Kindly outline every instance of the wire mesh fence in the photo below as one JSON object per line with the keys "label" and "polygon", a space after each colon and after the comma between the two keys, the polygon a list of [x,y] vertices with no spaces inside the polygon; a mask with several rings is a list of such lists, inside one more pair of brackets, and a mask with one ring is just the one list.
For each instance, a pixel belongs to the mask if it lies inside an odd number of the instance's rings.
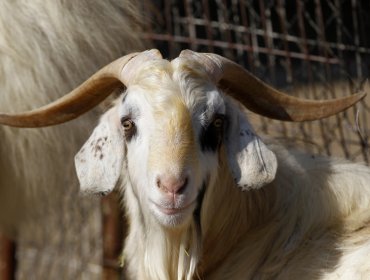
{"label": "wire mesh fence", "polygon": [[[367,32],[370,28],[370,2],[366,0],[295,0],[291,1],[277,0],[185,0],[181,1],[167,0],[137,1],[150,20],[142,36],[169,58],[174,58],[184,49],[191,49],[195,51],[217,53],[236,61],[260,78],[290,94],[311,99],[323,99],[349,95],[362,87],[369,92],[370,86],[363,82],[370,76],[370,37]],[[87,214],[64,223],[69,227],[83,227],[90,221],[95,224],[96,229],[82,234],[86,237],[84,244],[75,239],[72,253],[62,253],[65,242],[59,242],[56,250],[32,256],[32,241],[28,242],[30,249],[17,252],[17,278],[22,279],[29,279],[36,266],[41,266],[37,270],[45,270],[45,279],[49,279],[51,267],[59,261],[67,271],[59,279],[74,279],[73,275],[85,275],[86,280],[103,275],[104,279],[116,279],[121,270],[115,260],[119,252],[121,244],[116,242],[122,231],[117,222],[120,217],[108,217],[101,226],[101,213]],[[279,139],[286,144],[298,145],[314,153],[342,156],[358,161],[370,162],[369,140],[370,130],[370,95],[364,101],[343,113],[325,120],[303,123],[287,123],[275,121],[251,114],[251,121],[258,131]],[[103,204],[103,218],[111,206],[106,200]],[[78,266],[81,261],[90,264],[89,268]],[[95,201],[91,207],[96,209],[99,203]],[[87,222],[86,217],[95,216]],[[105,259],[100,259],[106,250]],[[105,233],[106,244],[101,233]],[[53,279],[58,279],[58,275],[53,275]],[[89,259],[83,261],[83,255]]]}
{"label": "wire mesh fence", "polygon": [[[176,57],[182,49],[188,48],[196,51],[218,53],[239,63],[263,80],[293,95],[313,99],[325,99],[348,95],[368,85],[362,83],[369,76],[370,66],[370,41],[366,32],[370,27],[368,17],[370,13],[370,5],[369,1],[343,0],[305,0],[288,1],[280,0],[267,0],[251,1],[247,0],[181,1],[163,0],[153,1],[148,11],[152,23],[144,36],[170,58]],[[307,123],[284,123],[252,117],[258,130],[293,144],[301,144],[310,151],[314,152],[347,157],[353,160],[369,162],[369,96],[364,102],[352,109],[329,119]],[[142,5],[148,8],[148,3],[144,1]]]}

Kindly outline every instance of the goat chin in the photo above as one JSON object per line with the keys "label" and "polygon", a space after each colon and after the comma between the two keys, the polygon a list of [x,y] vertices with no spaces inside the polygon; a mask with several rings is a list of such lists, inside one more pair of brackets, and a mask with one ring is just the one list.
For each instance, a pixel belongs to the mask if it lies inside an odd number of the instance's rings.
{"label": "goat chin", "polygon": [[136,199],[129,182],[122,182],[130,227],[124,250],[124,259],[129,279],[192,279],[196,277],[203,279],[337,279],[338,275],[361,279],[370,273],[369,253],[370,243],[367,237],[370,232],[369,224],[370,220],[370,189],[368,185],[370,174],[368,167],[335,159],[308,155],[285,149],[281,146],[272,143],[268,146],[276,153],[279,165],[275,180],[261,189],[242,192],[240,188],[235,185],[226,163],[225,157],[221,157],[219,174],[223,174],[206,188],[201,210],[201,215],[199,225],[195,219],[176,230],[163,227],[153,219],[151,214],[143,212]]}

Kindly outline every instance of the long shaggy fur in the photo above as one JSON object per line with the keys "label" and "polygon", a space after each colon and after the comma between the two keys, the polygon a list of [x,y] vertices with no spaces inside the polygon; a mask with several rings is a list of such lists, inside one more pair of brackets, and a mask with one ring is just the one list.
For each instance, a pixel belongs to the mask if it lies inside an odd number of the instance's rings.
{"label": "long shaggy fur", "polygon": [[[104,116],[99,124],[76,156],[75,161],[82,190],[99,194],[118,185],[123,194],[129,226],[123,257],[128,279],[187,279],[365,279],[370,277],[370,239],[370,169],[366,166],[332,158],[320,157],[297,152],[274,143],[266,144],[254,132],[237,102],[221,92],[211,82],[199,63],[180,57],[170,62],[162,59],[141,61],[147,53],[141,53],[138,57],[126,92]],[[164,174],[175,178],[168,186],[162,186]],[[132,125],[127,130],[121,122],[129,119]],[[215,126],[222,114],[225,126]]]}
{"label": "long shaggy fur", "polygon": [[[43,1],[20,1],[2,0],[0,4],[0,112],[19,112],[44,105],[67,93],[104,65],[126,53],[141,50],[142,44],[137,31],[142,20],[134,1],[126,0],[111,0],[103,1],[95,0],[67,1],[63,0]],[[2,227],[17,232],[23,243],[36,245],[59,244],[64,240],[75,240],[81,230],[76,224],[98,217],[86,209],[97,202],[87,202],[77,197],[78,189],[72,162],[72,158],[94,122],[95,117],[91,114],[77,121],[56,127],[35,130],[0,127],[0,222]],[[51,234],[51,228],[58,226],[60,230]],[[46,266],[50,258],[45,254]],[[69,225],[64,230],[61,225]],[[84,208],[85,214],[81,213]]]}
{"label": "long shaggy fur", "polygon": [[258,190],[241,193],[233,182],[225,164],[221,164],[219,174],[223,174],[213,188],[206,193],[202,221],[205,231],[202,237],[203,248],[199,269],[203,279],[349,279],[357,279],[364,279],[370,275],[370,264],[367,260],[370,253],[370,244],[368,237],[370,230],[370,189],[369,185],[370,171],[368,167],[339,160],[301,154],[286,150],[281,145],[271,147],[278,157],[279,167],[274,182]]}
{"label": "long shaggy fur", "polygon": [[[310,279],[367,279],[370,275],[370,210],[370,170],[367,166],[333,158],[319,157],[289,149],[275,143],[269,143],[269,147],[276,155],[278,167],[274,181],[258,189],[243,191],[240,186],[236,185],[227,160],[226,145],[221,146],[219,153],[218,170],[212,175],[213,179],[206,185],[204,197],[201,204],[200,221],[196,217],[179,228],[167,228],[158,223],[140,199],[140,193],[148,190],[137,187],[132,175],[125,165],[123,169],[121,188],[124,192],[126,209],[130,227],[124,250],[124,261],[129,279]],[[193,99],[195,103],[203,104],[199,98],[200,91],[204,90],[204,81],[196,80],[193,74],[179,76],[177,81],[184,96]],[[143,176],[144,162],[141,150],[134,158],[140,158],[140,168],[134,171]],[[163,88],[167,86],[167,82],[162,82]],[[211,164],[202,161],[200,165]],[[160,96],[166,94],[154,92]],[[151,97],[156,94],[147,94]]]}
{"label": "long shaggy fur", "polygon": [[[258,190],[242,192],[234,183],[226,162],[225,155],[221,157],[217,181],[206,190],[201,213],[201,232],[195,231],[193,223],[173,234],[163,230],[160,226],[141,222],[138,207],[128,182],[125,182],[127,208],[131,222],[131,229],[125,247],[125,263],[134,279],[299,279],[364,279],[370,276],[370,243],[369,239],[370,229],[370,171],[368,167],[340,160],[308,155],[286,150],[281,145],[270,145],[278,157],[279,165],[276,181]],[[191,271],[190,266],[194,262],[198,263],[196,269]],[[163,271],[157,269],[162,268],[172,268]],[[186,253],[180,258],[181,250]],[[185,272],[180,276],[178,270]]]}

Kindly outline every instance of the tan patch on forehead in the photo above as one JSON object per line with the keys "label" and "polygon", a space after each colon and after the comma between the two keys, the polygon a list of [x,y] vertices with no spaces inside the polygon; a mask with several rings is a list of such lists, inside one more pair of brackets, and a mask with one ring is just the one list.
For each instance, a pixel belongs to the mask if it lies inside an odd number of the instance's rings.
{"label": "tan patch on forehead", "polygon": [[195,158],[196,148],[190,112],[184,102],[181,92],[181,84],[174,75],[174,70],[171,63],[166,60],[158,60],[148,63],[144,63],[138,70],[134,79],[130,83],[131,88],[137,86],[139,89],[136,94],[140,92],[148,103],[154,120],[149,153],[149,166],[153,168],[158,168],[164,171],[170,166],[175,166],[180,169],[191,162]]}
{"label": "tan patch on forehead", "polygon": [[179,95],[174,94],[169,96],[165,102],[166,106],[155,112],[155,119],[158,120],[156,126],[158,127],[154,143],[151,144],[153,148],[150,153],[150,160],[149,164],[154,167],[165,167],[169,165],[176,165],[180,168],[182,168],[194,158],[195,154],[195,147],[194,134],[192,126],[191,114]]}
{"label": "tan patch on forehead", "polygon": [[193,133],[192,132],[191,119],[190,114],[187,108],[180,98],[176,96],[172,101],[172,107],[168,108],[170,113],[169,120],[167,124],[167,130],[170,136],[170,137],[178,135],[182,136],[188,139],[192,138]]}

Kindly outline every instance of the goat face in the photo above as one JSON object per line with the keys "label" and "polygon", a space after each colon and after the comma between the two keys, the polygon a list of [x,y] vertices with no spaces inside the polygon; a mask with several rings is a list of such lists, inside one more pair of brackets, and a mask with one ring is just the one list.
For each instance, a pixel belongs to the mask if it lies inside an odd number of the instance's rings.
{"label": "goat face", "polygon": [[182,52],[178,58],[170,62],[163,59],[158,50],[151,50],[130,54],[114,61],[97,72],[77,88],[59,100],[33,111],[16,114],[0,114],[0,123],[13,126],[26,127],[38,127],[58,124],[75,118],[97,105],[117,87],[123,84],[128,87],[123,99],[104,115],[99,125],[76,157],[76,165],[82,191],[105,193],[111,191],[121,177],[126,188],[126,201],[134,204],[127,207],[144,218],[154,216],[165,226],[175,226],[184,224],[200,205],[202,189],[210,193],[216,176],[219,160],[225,161],[233,175],[237,185],[245,189],[261,187],[274,179],[277,165],[275,156],[253,132],[243,113],[235,104],[215,86],[220,86],[255,113],[280,120],[301,121],[320,119],[341,112],[366,96],[364,92],[337,99],[325,101],[302,100],[285,94],[267,85],[235,63],[215,54],[196,53],[188,50]]}
{"label": "goat face", "polygon": [[236,182],[243,188],[260,187],[273,179],[276,168],[275,154],[268,150],[253,132],[244,116],[236,105],[219,91],[210,81],[200,65],[195,62],[191,64],[179,58],[171,62],[164,60],[151,61],[138,66],[136,73],[132,75],[129,87],[119,102],[104,115],[99,125],[76,157],[77,171],[83,191],[105,193],[113,189],[120,176],[125,178],[127,188],[131,188],[142,212],[152,214],[163,226],[178,226],[188,223],[197,207],[201,206],[201,193],[215,182],[219,163],[221,146],[225,145],[230,168],[234,175]]}

